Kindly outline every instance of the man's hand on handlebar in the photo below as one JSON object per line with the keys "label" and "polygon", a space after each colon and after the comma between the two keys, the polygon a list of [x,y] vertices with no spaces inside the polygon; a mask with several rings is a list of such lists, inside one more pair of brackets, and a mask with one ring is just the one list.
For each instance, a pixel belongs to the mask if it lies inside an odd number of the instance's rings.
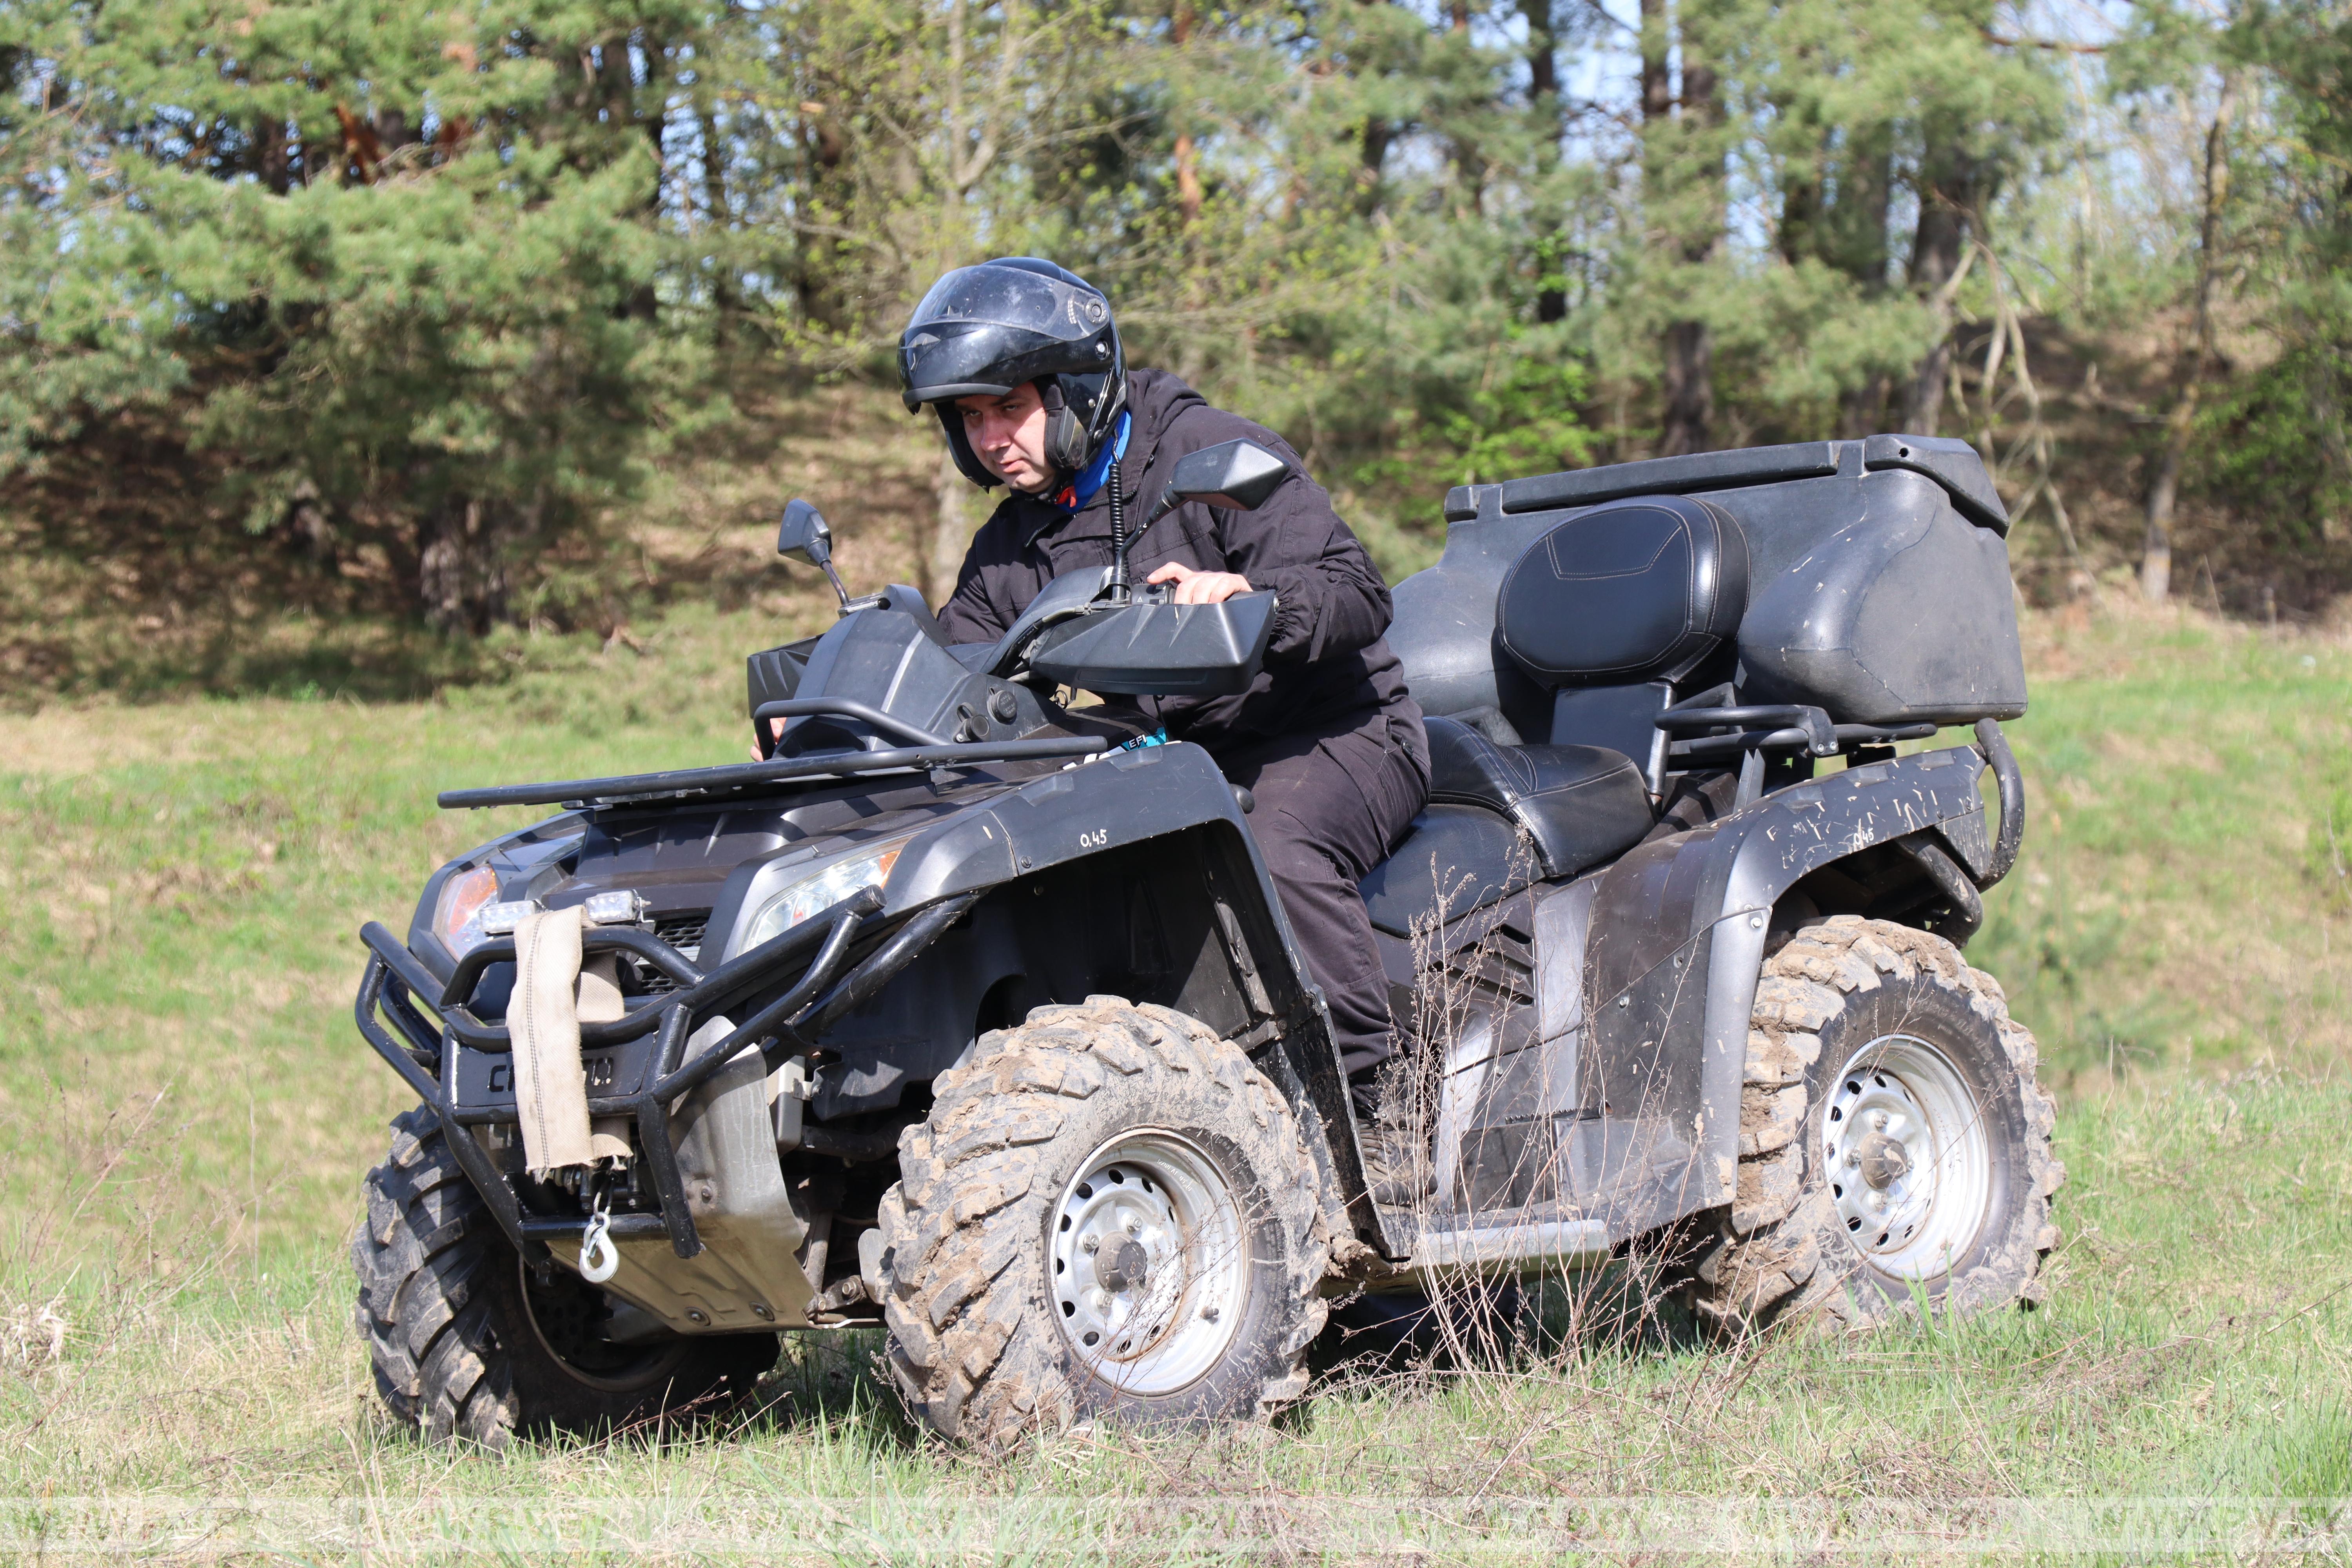
{"label": "man's hand on handlebar", "polygon": [[1149,584],[1174,583],[1176,586],[1171,602],[1180,605],[1213,605],[1254,591],[1245,577],[1235,574],[1197,571],[1172,561],[1156,569],[1147,580]]}
{"label": "man's hand on handlebar", "polygon": [[[766,721],[775,741],[780,742],[788,721],[782,718],[772,718]],[[751,760],[754,762],[768,760],[763,756],[760,742],[755,738],[749,749]]]}

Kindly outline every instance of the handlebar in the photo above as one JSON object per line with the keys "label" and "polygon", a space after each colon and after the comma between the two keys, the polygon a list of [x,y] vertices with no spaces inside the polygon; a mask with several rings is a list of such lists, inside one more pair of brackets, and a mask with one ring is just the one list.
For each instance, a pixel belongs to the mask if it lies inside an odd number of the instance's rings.
{"label": "handlebar", "polygon": [[767,720],[823,715],[848,718],[863,722],[887,736],[912,746],[942,746],[955,743],[950,738],[932,733],[860,700],[833,697],[793,698],[772,700],[759,705],[751,715],[762,757],[771,759],[780,740],[767,728]]}

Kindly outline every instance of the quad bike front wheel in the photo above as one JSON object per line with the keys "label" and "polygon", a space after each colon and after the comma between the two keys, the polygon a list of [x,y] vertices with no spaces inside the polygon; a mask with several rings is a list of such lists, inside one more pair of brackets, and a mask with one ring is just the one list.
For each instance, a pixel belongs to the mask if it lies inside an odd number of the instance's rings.
{"label": "quad bike front wheel", "polygon": [[886,1194],[879,1211],[890,1367],[912,1411],[935,1432],[986,1449],[1001,1449],[1026,1433],[1094,1417],[1153,1427],[1255,1417],[1304,1391],[1304,1353],[1326,1319],[1318,1291],[1328,1253],[1317,1207],[1315,1174],[1289,1107],[1239,1048],[1194,1020],[1168,1009],[1102,996],[1034,1010],[1021,1026],[983,1037],[968,1065],[940,1077],[930,1119],[901,1134],[901,1183]]}
{"label": "quad bike front wheel", "polygon": [[354,1321],[368,1344],[378,1394],[394,1416],[437,1443],[466,1442],[498,1450],[517,1434],[605,1435],[680,1412],[708,1413],[742,1398],[778,1356],[773,1334],[670,1337],[622,1345],[600,1335],[608,1300],[565,1266],[537,1272],[526,1266],[450,1152],[437,1116],[422,1106],[395,1119],[390,1155],[366,1177],[367,1215],[352,1247],[360,1289]]}
{"label": "quad bike front wheel", "polygon": [[2034,1081],[2038,1050],[2030,1033],[2010,1017],[2000,988],[1938,936],[1890,923],[1842,915],[1801,930],[1764,964],[1748,1035],[1735,1201],[1700,1248],[1694,1290],[1700,1313],[1733,1330],[1807,1315],[1854,1329],[1882,1322],[1922,1300],[1937,1315],[1962,1315],[2042,1299],[2041,1261],[2060,1239],[2050,1208],[2065,1173],[2052,1152],[2053,1100]]}

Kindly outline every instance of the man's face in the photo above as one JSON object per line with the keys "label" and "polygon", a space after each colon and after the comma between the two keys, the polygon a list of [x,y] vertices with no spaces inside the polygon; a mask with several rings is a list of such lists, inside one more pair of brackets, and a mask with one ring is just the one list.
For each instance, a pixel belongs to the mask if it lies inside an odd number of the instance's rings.
{"label": "man's face", "polygon": [[1045,458],[1046,415],[1034,384],[1024,384],[1001,395],[974,395],[955,400],[967,440],[983,466],[1015,490],[1040,495],[1048,489],[1056,477]]}

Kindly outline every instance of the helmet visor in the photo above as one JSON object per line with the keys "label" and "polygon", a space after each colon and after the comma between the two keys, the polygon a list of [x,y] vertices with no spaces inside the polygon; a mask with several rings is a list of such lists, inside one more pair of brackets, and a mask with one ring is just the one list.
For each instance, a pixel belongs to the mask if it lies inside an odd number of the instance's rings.
{"label": "helmet visor", "polygon": [[959,268],[943,276],[919,303],[908,328],[909,335],[926,329],[1010,328],[1067,342],[1081,342],[1100,331],[1109,317],[1108,308],[1099,295],[1048,276],[1009,266],[982,265]]}

